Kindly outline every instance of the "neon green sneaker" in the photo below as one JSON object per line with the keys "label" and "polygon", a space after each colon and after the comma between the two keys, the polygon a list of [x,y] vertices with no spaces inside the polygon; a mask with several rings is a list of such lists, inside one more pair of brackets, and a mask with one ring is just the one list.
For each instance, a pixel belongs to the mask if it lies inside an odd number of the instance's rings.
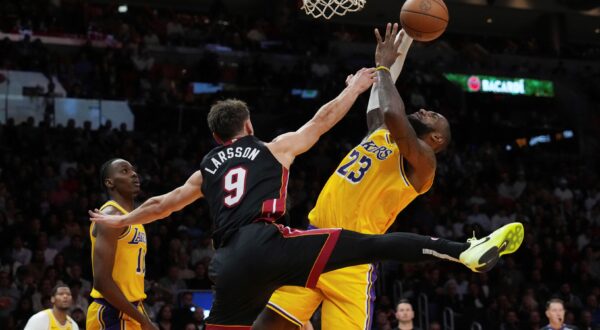
{"label": "neon green sneaker", "polygon": [[461,253],[459,257],[460,261],[474,272],[486,272],[492,269],[498,261],[500,256],[515,252],[520,246],[524,238],[524,229],[522,223],[510,223],[496,230],[488,236],[478,239],[474,237],[466,241],[471,244],[469,248]]}

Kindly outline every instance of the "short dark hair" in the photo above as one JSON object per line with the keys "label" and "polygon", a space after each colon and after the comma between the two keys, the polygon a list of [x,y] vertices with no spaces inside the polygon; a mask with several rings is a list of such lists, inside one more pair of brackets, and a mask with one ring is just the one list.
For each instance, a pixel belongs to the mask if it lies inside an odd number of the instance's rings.
{"label": "short dark hair", "polygon": [[70,287],[68,285],[64,284],[58,284],[54,286],[51,293],[51,297],[55,296],[57,293],[58,289],[64,287],[69,288],[70,291]]}
{"label": "short dark hair", "polygon": [[209,129],[210,127],[211,132],[215,133],[221,140],[226,141],[231,139],[243,129],[244,122],[249,118],[249,110],[247,104],[241,100],[233,99],[227,99],[219,101],[212,105],[207,118]]}
{"label": "short dark hair", "polygon": [[101,186],[103,189],[107,189],[104,183],[105,179],[108,177],[108,173],[110,168],[110,166],[112,163],[121,158],[112,158],[110,159],[104,163],[102,165],[100,168],[100,182]]}
{"label": "short dark hair", "polygon": [[412,306],[411,302],[407,299],[403,298],[399,300],[396,305],[396,309],[400,304],[408,304]]}
{"label": "short dark hair", "polygon": [[560,303],[563,307],[564,309],[564,301],[562,299],[556,298],[552,298],[546,302],[546,310],[548,310],[549,309],[551,304],[554,303]]}

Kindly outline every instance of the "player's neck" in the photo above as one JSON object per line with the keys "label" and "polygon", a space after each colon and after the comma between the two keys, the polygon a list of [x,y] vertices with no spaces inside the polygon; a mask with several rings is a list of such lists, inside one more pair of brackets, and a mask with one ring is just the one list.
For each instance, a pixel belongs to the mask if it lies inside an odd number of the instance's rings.
{"label": "player's neck", "polygon": [[111,196],[112,201],[113,200],[126,210],[128,212],[129,212],[133,211],[134,207],[134,199],[132,198],[127,198],[117,193],[116,193],[112,195]]}
{"label": "player's neck", "polygon": [[563,327],[564,323],[550,323],[550,327],[553,329],[561,329]]}
{"label": "player's neck", "polygon": [[248,133],[244,132],[239,134],[238,134],[230,139],[224,142],[222,143],[226,145],[227,145],[232,143],[239,139],[249,135]]}
{"label": "player's neck", "polygon": [[403,330],[413,330],[414,328],[412,320],[411,322],[399,322],[398,327],[398,329]]}
{"label": "player's neck", "polygon": [[67,320],[67,315],[66,311],[59,309],[55,306],[52,309],[52,313],[54,317],[61,325],[65,325]]}

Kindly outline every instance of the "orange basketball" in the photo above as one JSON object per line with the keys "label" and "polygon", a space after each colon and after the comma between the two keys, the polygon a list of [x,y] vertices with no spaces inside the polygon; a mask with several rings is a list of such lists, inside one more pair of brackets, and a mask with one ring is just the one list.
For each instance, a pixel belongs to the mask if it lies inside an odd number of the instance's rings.
{"label": "orange basketball", "polygon": [[449,19],[448,9],[442,0],[407,0],[401,8],[400,19],[401,24],[406,33],[414,39],[420,41],[430,41],[439,37],[446,29]]}

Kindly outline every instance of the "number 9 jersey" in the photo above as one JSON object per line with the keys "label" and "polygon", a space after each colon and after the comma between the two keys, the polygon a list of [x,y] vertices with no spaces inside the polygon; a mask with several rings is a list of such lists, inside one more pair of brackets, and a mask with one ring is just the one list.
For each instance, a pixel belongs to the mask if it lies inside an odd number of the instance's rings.
{"label": "number 9 jersey", "polygon": [[[334,228],[338,227],[368,234],[383,234],[395,220],[397,214],[415,199],[419,194],[411,184],[405,170],[404,160],[397,146],[393,141],[387,129],[378,129],[372,133],[346,155],[334,173],[328,180],[321,192],[315,206],[309,215],[311,225],[320,228]],[[432,186],[433,180],[426,185],[421,193],[425,192]]]}
{"label": "number 9 jersey", "polygon": [[212,236],[215,248],[221,247],[239,228],[257,221],[274,222],[285,213],[287,186],[289,172],[272,154],[265,144],[255,137],[249,135],[227,142],[211,150],[203,159],[200,164],[203,180],[201,188],[207,202],[215,225],[215,229]]}

